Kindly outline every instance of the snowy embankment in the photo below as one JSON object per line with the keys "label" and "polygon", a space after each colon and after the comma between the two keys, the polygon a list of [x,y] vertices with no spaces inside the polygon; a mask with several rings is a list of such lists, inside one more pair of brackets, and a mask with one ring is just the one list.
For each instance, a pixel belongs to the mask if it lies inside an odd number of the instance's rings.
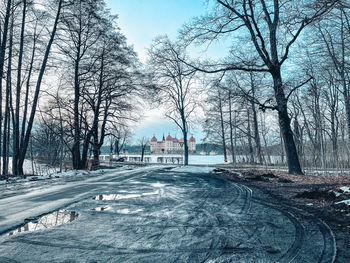
{"label": "snowy embankment", "polygon": [[[335,197],[341,196],[341,197],[345,196],[350,197],[350,187],[346,186],[342,186],[344,187],[340,187],[339,190],[335,191],[331,191],[337,196]],[[349,205],[350,207],[350,199],[344,199],[344,200],[336,202],[335,203],[336,205],[341,204]]]}
{"label": "snowy embankment", "polygon": [[[82,170],[71,170],[66,172],[49,174],[48,175],[34,176],[29,176],[25,179],[18,177],[9,178],[8,180],[0,180],[0,185],[8,183],[23,183],[27,182],[45,180],[55,178],[71,177],[86,176],[92,176],[114,170],[116,169],[101,169],[99,170],[92,171]],[[122,170],[129,169],[129,166],[125,166],[123,167],[124,169]]]}
{"label": "snowy embankment", "polygon": [[[23,165],[23,170],[24,174],[29,175],[38,175],[42,176],[51,174],[55,173],[59,171],[59,168],[57,167],[50,166],[46,164],[40,163],[27,159],[25,159]],[[8,165],[8,169],[11,173],[12,167],[12,157],[11,158],[10,156]]]}

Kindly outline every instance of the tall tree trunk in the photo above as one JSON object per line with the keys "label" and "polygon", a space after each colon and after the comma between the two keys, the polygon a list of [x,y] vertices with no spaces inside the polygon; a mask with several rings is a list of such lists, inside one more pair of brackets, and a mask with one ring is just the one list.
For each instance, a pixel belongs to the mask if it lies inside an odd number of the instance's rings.
{"label": "tall tree trunk", "polygon": [[301,136],[300,126],[299,124],[297,115],[295,116],[294,125],[294,131],[295,139],[298,155],[300,157],[302,157],[302,150],[303,152]]}
{"label": "tall tree trunk", "polygon": [[13,153],[14,151],[13,157],[14,173],[19,175],[18,158],[19,160],[20,150],[20,136],[19,129],[20,125],[19,120],[21,91],[21,87],[22,83],[21,84],[22,66],[23,55],[24,43],[24,37],[26,18],[27,5],[27,1],[23,0],[23,5],[22,22],[21,26],[20,45],[19,53],[18,58],[17,74],[16,97],[15,119],[14,128]]}
{"label": "tall tree trunk", "polygon": [[98,137],[98,131],[97,127],[94,127],[93,130],[93,143],[92,147],[93,157],[93,165],[98,166],[100,164],[99,159],[100,151]]}
{"label": "tall tree trunk", "polygon": [[104,46],[101,55],[101,62],[99,76],[99,83],[97,101],[96,105],[94,105],[94,116],[92,132],[93,134],[93,147],[94,165],[99,165],[99,164],[100,147],[102,147],[104,138],[103,134],[104,134],[105,123],[107,119],[108,114],[107,107],[107,103],[105,111],[103,126],[101,132],[101,143],[100,145],[99,138],[99,134],[98,127],[99,121],[100,107],[102,99],[102,96],[104,84],[103,80],[104,72],[104,62],[105,50]]}
{"label": "tall tree trunk", "polygon": [[[80,139],[81,135],[79,115],[80,115],[79,111],[80,91],[80,84],[79,75],[81,55],[82,41],[81,36],[82,38],[82,26],[83,28],[81,17],[79,17],[79,30],[78,37],[76,45],[77,50],[76,51],[76,57],[74,63],[74,138],[72,154],[73,168],[76,169],[82,169],[81,164],[82,164],[80,152]],[[81,6],[81,2],[80,3]]]}
{"label": "tall tree trunk", "polygon": [[220,91],[218,92],[219,98],[219,104],[220,120],[221,133],[223,149],[224,153],[224,162],[227,162],[226,142],[225,134],[224,123],[223,114],[222,101]]}
{"label": "tall tree trunk", "polygon": [[185,117],[185,113],[183,109],[180,113],[181,114],[182,124],[182,130],[184,142],[184,165],[188,165],[189,161],[189,152],[188,139],[187,141],[188,134],[187,123]]}
{"label": "tall tree trunk", "polygon": [[331,134],[332,148],[333,166],[337,168],[338,168],[338,134],[336,126],[336,113],[334,107],[332,107],[331,112]]}
{"label": "tall tree trunk", "polygon": [[280,151],[281,163],[283,164],[285,163],[284,158],[285,156],[284,151],[285,153],[284,149],[283,140],[283,136],[281,130],[280,131]]}
{"label": "tall tree trunk", "polygon": [[145,142],[146,143],[142,143],[141,146],[141,162],[145,161],[144,160],[144,156],[145,150],[147,143]]}
{"label": "tall tree trunk", "polygon": [[[64,171],[63,170],[64,154],[64,134],[63,119],[62,115],[60,102],[58,102],[58,111],[59,115],[60,131],[60,172]],[[58,90],[57,92],[57,101],[58,99]]]}
{"label": "tall tree trunk", "polygon": [[[8,164],[9,142],[8,142],[10,135],[9,137],[10,130],[8,129],[10,122],[10,98],[12,91],[11,85],[12,85],[11,77],[12,71],[12,64],[13,42],[13,20],[12,18],[10,33],[9,45],[8,60],[7,70],[6,85],[5,111],[4,128],[3,137],[4,135],[3,142],[3,173],[4,175],[8,175]],[[14,175],[15,174],[12,169],[12,174]]]}
{"label": "tall tree trunk", "polygon": [[248,142],[249,154],[250,158],[249,159],[249,163],[252,164],[254,163],[254,152],[252,142],[251,126],[250,124],[251,120],[250,119],[250,110],[248,107],[247,112],[247,124],[248,122],[247,128]]}
{"label": "tall tree trunk", "polygon": [[[14,17],[12,14],[11,20],[9,37],[9,41],[8,62],[7,69],[6,88],[6,92],[9,92],[6,95],[9,99],[7,103],[8,111],[8,117],[7,121],[10,122],[10,112],[12,105],[12,69],[13,49],[13,42],[14,22]],[[12,166],[12,175],[17,175],[17,174],[14,167]],[[14,157],[12,160],[12,165],[14,164]],[[10,147],[6,147],[8,152]],[[6,138],[6,144],[9,143]],[[14,117],[13,114],[13,110],[12,113],[12,118]],[[15,3],[12,3],[12,8],[14,4]],[[7,134],[7,135],[9,139],[9,134]],[[5,143],[5,138],[4,141]]]}
{"label": "tall tree trunk", "polygon": [[[4,22],[3,33],[1,38],[0,53],[0,130],[1,132],[2,123],[3,116],[2,113],[2,107],[3,107],[2,103],[3,97],[2,99],[3,94],[2,85],[2,81],[4,72],[5,54],[7,41],[8,27],[10,15],[11,5],[11,0],[7,0],[6,12],[4,18]],[[0,148],[2,141],[1,133],[0,131]],[[1,170],[1,161],[0,163],[0,172]]]}
{"label": "tall tree trunk", "polygon": [[272,162],[270,152],[268,149],[267,141],[266,137],[266,133],[264,132],[266,128],[266,124],[265,117],[264,115],[260,117],[261,122],[262,138],[264,142],[264,146],[265,148],[264,152],[266,153],[267,157],[267,162],[268,164],[272,164]]}
{"label": "tall tree trunk", "polygon": [[229,102],[228,100],[229,106],[229,117],[230,135],[230,146],[232,159],[232,163],[235,165],[236,164],[235,153],[236,155],[235,151],[236,149],[234,147],[233,128],[232,115],[232,107],[231,96],[231,92],[230,90],[228,96]]}
{"label": "tall tree trunk", "polygon": [[189,161],[188,158],[189,160],[189,150],[187,138],[187,131],[185,130],[183,131],[184,145],[184,165],[188,165]]}
{"label": "tall tree trunk", "polygon": [[36,85],[31,112],[26,132],[25,137],[23,142],[23,146],[21,149],[18,164],[18,169],[20,174],[23,174],[23,165],[26,154],[33,125],[34,121],[35,114],[38,102],[41,85],[44,74],[51,49],[55,36],[59,19],[61,12],[63,1],[64,0],[60,0],[58,4],[58,7],[52,31],[50,37],[41,66]]}
{"label": "tall tree trunk", "polygon": [[[254,139],[256,147],[256,153],[259,164],[262,164],[263,162],[262,150],[260,137],[259,132],[258,120],[256,108],[254,101],[253,102],[252,100],[251,105],[253,116],[253,123],[254,135]],[[255,85],[253,77],[253,73],[251,73],[250,78],[251,78],[251,82],[252,94],[253,99],[255,99]]]}
{"label": "tall tree trunk", "polygon": [[10,118],[9,113],[10,113],[9,108],[9,95],[10,91],[9,89],[9,85],[7,85],[6,90],[5,109],[4,123],[3,132],[3,140],[2,151],[2,155],[3,171],[2,169],[3,175],[7,176],[8,174],[8,164],[7,166],[8,160],[8,149],[7,144],[8,146],[7,140],[8,136],[7,135],[9,131],[8,128],[8,123],[10,123],[9,118]]}
{"label": "tall tree trunk", "polygon": [[26,128],[27,116],[28,112],[29,96],[30,83],[32,75],[34,64],[35,55],[37,38],[36,33],[36,24],[34,31],[33,42],[33,46],[32,50],[31,59],[28,72],[28,76],[26,82],[26,89],[25,94],[23,115],[21,131],[20,148],[21,150],[23,147],[24,141]]}
{"label": "tall tree trunk", "polygon": [[90,142],[92,136],[92,132],[90,131],[88,131],[83,143],[82,151],[80,161],[78,170],[79,169],[86,169],[87,165],[88,153]]}
{"label": "tall tree trunk", "polygon": [[80,154],[80,134],[79,113],[79,104],[80,96],[79,77],[79,73],[80,51],[80,46],[78,46],[78,48],[77,57],[75,62],[74,79],[74,142],[72,154],[73,168],[76,169],[81,169],[80,165],[81,161]]}
{"label": "tall tree trunk", "polygon": [[274,84],[275,98],[276,98],[278,113],[279,120],[279,124],[283,140],[285,150],[287,159],[288,168],[288,172],[294,174],[303,174],[301,168],[292,132],[290,124],[290,118],[288,114],[287,102],[287,98],[286,98],[283,90],[281,72],[278,66],[272,73]]}

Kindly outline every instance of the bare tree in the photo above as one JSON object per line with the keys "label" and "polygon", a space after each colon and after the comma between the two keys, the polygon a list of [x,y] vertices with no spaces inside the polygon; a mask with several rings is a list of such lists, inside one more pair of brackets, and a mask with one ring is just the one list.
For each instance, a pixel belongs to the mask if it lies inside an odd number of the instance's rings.
{"label": "bare tree", "polygon": [[144,160],[144,156],[146,148],[149,142],[149,138],[142,136],[144,137],[141,137],[138,141],[139,144],[141,148],[141,162],[145,161]]}
{"label": "bare tree", "polygon": [[157,99],[167,108],[166,116],[174,122],[179,127],[182,132],[184,141],[184,155],[185,157],[184,164],[188,166],[188,158],[189,148],[188,144],[189,120],[191,116],[195,111],[197,107],[196,96],[194,93],[194,81],[195,71],[182,62],[186,57],[185,50],[169,40],[168,37],[159,37],[154,42],[149,52],[150,57],[149,62],[150,69],[153,73],[154,83],[156,83],[157,88],[155,92],[157,93]]}
{"label": "bare tree", "polygon": [[63,4],[63,0],[59,0],[57,6],[55,18],[53,23],[53,27],[46,47],[44,56],[41,64],[40,69],[36,83],[35,91],[31,109],[31,111],[26,131],[24,137],[23,142],[20,146],[20,151],[18,155],[18,159],[16,171],[20,174],[23,174],[23,165],[27,151],[28,146],[31,134],[38,102],[42,81],[45,73],[46,67],[49,57],[52,45],[54,41],[61,12]]}
{"label": "bare tree", "polygon": [[[279,123],[287,156],[289,173],[302,174],[301,168],[296,149],[287,106],[289,95],[298,87],[292,87],[287,95],[286,88],[282,78],[282,67],[289,55],[290,49],[299,37],[301,33],[307,26],[326,13],[336,1],[309,1],[302,4],[298,1],[282,1],[276,0],[272,2],[264,0],[257,1],[253,0],[230,1],[226,0],[217,0],[212,12],[205,16],[195,19],[193,23],[186,25],[182,33],[185,42],[190,43],[194,41],[198,43],[211,42],[230,33],[239,40],[235,43],[242,43],[242,35],[247,46],[238,48],[233,47],[233,58],[218,64],[207,63],[203,66],[192,66],[196,69],[208,73],[235,70],[253,72],[268,72],[272,78],[276,105],[265,107],[278,111]],[[249,52],[253,54],[251,59],[245,55]]]}
{"label": "bare tree", "polygon": [[87,148],[92,134],[91,130],[84,134],[83,151],[81,157],[81,137],[84,133],[81,130],[81,124],[83,123],[82,114],[83,110],[81,104],[82,90],[87,83],[88,74],[90,71],[93,62],[89,52],[98,40],[101,33],[98,23],[101,21],[97,13],[101,8],[102,1],[96,0],[83,0],[75,1],[69,0],[69,8],[65,9],[61,19],[64,27],[59,36],[59,41],[57,44],[67,60],[73,70],[74,110],[74,143],[72,153],[73,165],[74,169],[85,169],[86,163],[84,156],[87,156]]}
{"label": "bare tree", "polygon": [[[4,71],[5,56],[7,39],[8,35],[9,24],[12,1],[11,0],[7,0],[6,10],[4,18],[4,22],[3,26],[0,31],[0,82],[0,131],[1,129],[3,116],[2,113],[2,97],[3,95],[2,82]],[[0,144],[1,146],[2,137],[0,133]],[[0,172],[1,170],[1,161],[0,163]],[[2,31],[2,36],[1,34]]]}

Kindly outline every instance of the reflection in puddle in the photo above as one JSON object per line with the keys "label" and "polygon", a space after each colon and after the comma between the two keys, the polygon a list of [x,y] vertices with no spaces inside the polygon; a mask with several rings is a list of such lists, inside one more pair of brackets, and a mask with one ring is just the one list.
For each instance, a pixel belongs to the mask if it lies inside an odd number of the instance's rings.
{"label": "reflection in puddle", "polygon": [[26,220],[24,220],[28,222],[15,230],[10,232],[8,235],[10,236],[19,234],[23,232],[33,231],[51,228],[52,227],[64,224],[70,222],[74,220],[78,217],[78,213],[74,211],[63,210],[59,210],[49,214],[48,214],[36,219]]}
{"label": "reflection in puddle", "polygon": [[104,206],[100,207],[94,208],[91,210],[98,211],[103,211],[110,210],[113,208],[110,206]]}
{"label": "reflection in puddle", "polygon": [[145,193],[139,194],[106,194],[98,195],[93,198],[95,200],[116,200],[127,199],[140,197],[147,196],[156,195],[160,192],[156,191],[154,192]]}
{"label": "reflection in puddle", "polygon": [[143,209],[129,210],[131,209],[120,209],[116,210],[117,213],[124,214],[135,214],[143,211]]}

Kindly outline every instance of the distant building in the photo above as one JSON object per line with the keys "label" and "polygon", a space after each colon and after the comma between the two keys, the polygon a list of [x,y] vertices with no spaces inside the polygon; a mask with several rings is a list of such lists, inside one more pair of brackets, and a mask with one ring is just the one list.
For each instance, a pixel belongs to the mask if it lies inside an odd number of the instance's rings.
{"label": "distant building", "polygon": [[[169,135],[165,138],[164,139],[164,135],[162,141],[158,141],[156,137],[154,135],[150,141],[150,149],[151,153],[162,153],[166,154],[179,153],[184,151],[184,139],[182,138],[180,139],[174,138]],[[191,152],[195,152],[196,150],[196,142],[195,137],[191,136],[188,141],[188,145],[190,153]]]}

